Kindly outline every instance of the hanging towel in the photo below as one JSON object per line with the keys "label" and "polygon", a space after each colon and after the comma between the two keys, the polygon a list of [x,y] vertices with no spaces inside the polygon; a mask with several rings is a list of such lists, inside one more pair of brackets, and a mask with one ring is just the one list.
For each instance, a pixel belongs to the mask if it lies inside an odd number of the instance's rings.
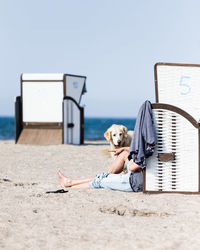
{"label": "hanging towel", "polygon": [[153,154],[156,143],[157,142],[153,119],[152,114],[151,103],[147,99],[142,105],[140,109],[138,114],[134,131],[134,136],[131,143],[130,148],[128,159],[131,160],[131,159],[142,168],[146,168],[146,158],[147,158]]}

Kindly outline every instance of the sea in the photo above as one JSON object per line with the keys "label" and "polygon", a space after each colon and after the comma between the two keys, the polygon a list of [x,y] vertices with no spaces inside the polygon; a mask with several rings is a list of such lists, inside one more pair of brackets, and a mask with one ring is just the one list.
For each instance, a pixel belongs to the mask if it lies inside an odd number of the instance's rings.
{"label": "sea", "polygon": [[[128,130],[134,130],[136,120],[134,117],[133,119],[129,118],[97,118],[85,117],[84,120],[84,139],[87,140],[105,140],[104,135],[105,131],[113,124],[118,124],[126,126]],[[15,128],[15,122],[14,117],[0,117],[0,140],[14,140]]]}

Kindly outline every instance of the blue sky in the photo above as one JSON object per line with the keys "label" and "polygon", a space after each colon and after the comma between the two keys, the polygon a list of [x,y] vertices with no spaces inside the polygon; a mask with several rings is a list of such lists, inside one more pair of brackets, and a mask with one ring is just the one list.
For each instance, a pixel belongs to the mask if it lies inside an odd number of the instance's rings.
{"label": "blue sky", "polygon": [[157,0],[66,0],[0,0],[0,30],[1,34],[0,45],[0,115],[14,115],[14,97],[20,94],[20,73],[65,73],[83,75],[87,76],[87,93],[83,96],[81,104],[85,106],[85,117],[135,117],[141,104],[147,99],[154,102],[155,98],[153,65],[157,62],[200,63],[200,0],[169,0],[165,1]]}

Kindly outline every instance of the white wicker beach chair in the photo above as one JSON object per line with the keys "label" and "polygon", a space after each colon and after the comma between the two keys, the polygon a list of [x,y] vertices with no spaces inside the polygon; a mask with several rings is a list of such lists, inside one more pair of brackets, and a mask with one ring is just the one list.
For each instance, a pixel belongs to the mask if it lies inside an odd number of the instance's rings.
{"label": "white wicker beach chair", "polygon": [[199,124],[200,114],[200,65],[190,64],[158,63],[154,66],[155,80],[156,100],[157,104],[152,104],[155,124],[158,141],[154,155],[146,162],[148,162],[144,177],[144,192],[181,192],[196,193],[200,192],[200,128]]}

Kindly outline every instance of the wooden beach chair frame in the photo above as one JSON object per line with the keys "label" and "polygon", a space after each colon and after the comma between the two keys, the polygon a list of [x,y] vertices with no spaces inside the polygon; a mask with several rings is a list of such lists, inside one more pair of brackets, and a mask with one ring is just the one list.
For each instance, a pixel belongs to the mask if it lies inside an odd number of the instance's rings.
{"label": "wooden beach chair frame", "polygon": [[[159,75],[159,67],[166,66],[170,69],[180,69],[180,73],[184,69],[191,69],[195,68],[195,72],[199,72],[195,76],[200,78],[200,65],[196,64],[165,63],[164,63],[156,63],[154,67],[156,104],[152,104],[152,111],[154,115],[154,119],[158,138],[158,143],[154,155],[147,160],[147,167],[144,171],[144,178],[143,193],[173,193],[196,194],[200,194],[200,127],[198,113],[195,114],[195,117],[186,111],[185,109],[183,110],[185,103],[178,102],[175,100],[176,106],[170,99],[168,103],[167,97],[161,99],[160,92],[160,83],[162,79]],[[188,161],[186,160],[185,164],[179,165],[177,163],[180,159],[180,155],[182,154],[181,158],[187,158],[184,156],[183,147],[180,151],[180,140],[184,145],[184,141],[178,132],[181,127],[181,131],[186,131],[186,138],[188,134],[194,139],[194,145],[190,140],[191,147],[193,147],[194,151],[189,153],[194,160],[190,170],[190,164],[189,157],[188,155]],[[193,176],[188,176],[187,181],[183,173],[187,168],[191,171],[193,171]],[[169,127],[169,131],[166,127],[163,116],[168,116]],[[179,86],[185,87],[184,91],[189,90],[189,85],[185,84]],[[190,110],[195,109],[195,106],[188,108]],[[194,180],[195,184],[190,184],[191,180]],[[170,79],[174,80],[172,74]],[[189,171],[187,175],[191,175]],[[167,72],[165,77],[168,77]],[[175,68],[169,68],[171,67],[177,67]],[[162,103],[164,99],[165,103]],[[147,168],[150,166],[151,169]]]}

